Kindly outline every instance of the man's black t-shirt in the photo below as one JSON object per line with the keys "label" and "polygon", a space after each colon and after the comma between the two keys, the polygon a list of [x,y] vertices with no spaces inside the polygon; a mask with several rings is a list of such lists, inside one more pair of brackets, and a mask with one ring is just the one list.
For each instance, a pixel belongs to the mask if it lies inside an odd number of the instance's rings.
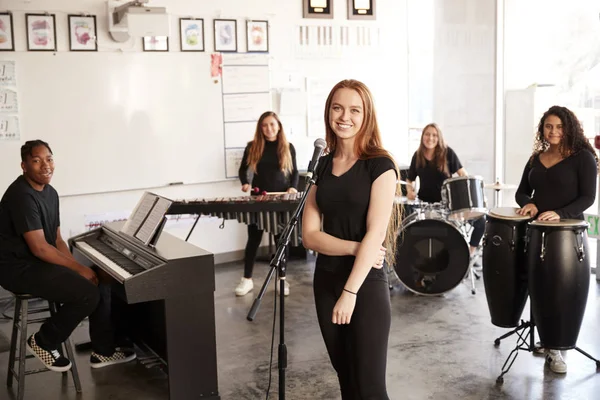
{"label": "man's black t-shirt", "polygon": [[[292,162],[292,170],[291,174],[282,171],[279,166],[279,159],[277,150],[278,140],[273,142],[265,141],[265,145],[262,156],[257,165],[252,181],[252,187],[258,187],[261,191],[274,192],[285,192],[291,187],[298,189],[299,174],[297,168],[295,147],[289,143]],[[245,149],[239,170],[239,178],[242,184],[248,184],[248,158],[249,152],[252,142],[249,142]]]}
{"label": "man's black t-shirt", "polygon": [[594,203],[596,195],[596,188],[597,170],[596,161],[592,153],[586,150],[582,150],[568,157],[548,169],[541,162],[538,154],[526,164],[518,190],[515,197],[518,204],[522,207],[529,203],[534,203],[538,211],[538,215],[547,211],[555,211],[562,219],[584,219],[583,213]]}
{"label": "man's black t-shirt", "polygon": [[424,166],[417,167],[417,153],[413,155],[407,176],[410,181],[415,181],[418,175],[420,179],[420,186],[418,194],[419,199],[426,202],[432,203],[441,201],[441,190],[443,182],[463,167],[462,166],[455,152],[449,146],[447,149],[447,165],[450,176],[439,170],[433,161],[427,160]]}
{"label": "man's black t-shirt", "polygon": [[38,191],[31,187],[24,176],[19,176],[8,188],[0,202],[0,263],[15,263],[22,261],[37,260],[29,248],[23,236],[26,232],[43,229],[46,241],[56,248],[57,231],[59,224],[59,198],[55,189],[47,183],[42,191]]}
{"label": "man's black t-shirt", "polygon": [[[379,157],[366,160],[359,160],[346,172],[340,176],[332,175],[332,161],[333,155],[329,154],[320,158],[317,170],[317,184],[316,203],[322,215],[323,231],[337,238],[352,241],[361,242],[367,231],[366,223],[372,184],[380,175],[390,169],[395,170],[395,166],[392,160],[386,157]],[[329,256],[319,253],[315,267],[338,273],[349,273],[352,269],[355,260],[355,256]],[[372,269],[367,277],[385,279],[385,274],[379,269]]]}

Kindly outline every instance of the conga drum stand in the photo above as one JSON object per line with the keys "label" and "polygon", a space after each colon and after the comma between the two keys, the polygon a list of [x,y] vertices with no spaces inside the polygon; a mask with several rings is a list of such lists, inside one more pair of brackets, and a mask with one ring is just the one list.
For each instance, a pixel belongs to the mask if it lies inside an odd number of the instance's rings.
{"label": "conga drum stand", "polygon": [[[494,344],[497,348],[500,344],[500,341],[514,334],[518,334],[518,337],[516,345],[507,358],[502,367],[501,374],[496,378],[496,383],[501,384],[505,381],[503,377],[510,370],[516,359],[519,350],[524,350],[530,352],[534,351],[535,347],[535,324],[533,318],[533,313],[530,306],[530,321],[526,321],[522,320],[520,325],[511,331],[495,339]],[[596,368],[600,370],[600,361],[578,347],[574,347],[574,349],[596,363]]]}

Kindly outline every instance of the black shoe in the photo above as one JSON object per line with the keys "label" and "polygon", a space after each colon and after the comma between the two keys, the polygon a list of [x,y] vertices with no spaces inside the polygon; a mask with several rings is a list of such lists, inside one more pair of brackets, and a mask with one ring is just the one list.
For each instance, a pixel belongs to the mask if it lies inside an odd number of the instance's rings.
{"label": "black shoe", "polygon": [[28,351],[41,361],[50,371],[63,372],[68,371],[72,365],[69,359],[61,355],[57,349],[45,349],[36,344],[35,335],[31,335],[27,341],[27,347]]}
{"label": "black shoe", "polygon": [[93,351],[90,357],[90,364],[92,368],[102,368],[107,366],[119,364],[128,362],[134,360],[136,357],[136,353],[127,349],[122,351],[116,351],[110,356],[104,356],[97,353]]}

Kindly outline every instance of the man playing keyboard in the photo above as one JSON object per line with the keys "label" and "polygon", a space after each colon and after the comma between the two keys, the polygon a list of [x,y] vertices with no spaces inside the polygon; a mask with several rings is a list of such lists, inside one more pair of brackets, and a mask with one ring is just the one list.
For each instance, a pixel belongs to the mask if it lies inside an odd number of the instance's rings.
{"label": "man playing keyboard", "polygon": [[58,312],[44,323],[37,332],[27,339],[27,349],[44,363],[47,368],[54,371],[63,372],[71,369],[71,361],[58,352],[61,345],[84,318],[89,316],[89,327],[93,350],[89,361],[93,369],[134,360],[136,356],[132,350],[116,351],[113,325],[111,321],[109,290],[103,285],[99,288],[99,278],[93,270],[82,265],[73,258],[60,232],[59,199],[57,192],[50,184],[54,169],[53,154],[48,144],[40,139],[25,142],[21,149],[21,167],[24,173],[9,186],[0,202],[0,286],[14,293],[28,294],[62,304]]}

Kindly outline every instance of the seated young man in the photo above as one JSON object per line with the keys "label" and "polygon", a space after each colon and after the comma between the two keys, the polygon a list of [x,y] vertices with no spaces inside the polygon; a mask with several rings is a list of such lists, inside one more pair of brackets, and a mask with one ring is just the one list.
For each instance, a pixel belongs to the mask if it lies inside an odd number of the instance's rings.
{"label": "seated young man", "polygon": [[38,332],[27,338],[27,349],[51,370],[62,372],[71,369],[71,361],[59,353],[60,344],[66,340],[81,321],[89,316],[92,351],[90,361],[93,369],[133,360],[136,356],[132,350],[115,351],[114,330],[110,321],[110,301],[99,287],[98,277],[93,270],[82,265],[73,258],[60,232],[59,199],[57,192],[50,184],[54,169],[53,154],[48,144],[42,140],[26,141],[21,148],[21,167],[24,173],[9,186],[0,202],[0,286],[15,293],[28,294],[62,304],[58,312],[44,323]]}

